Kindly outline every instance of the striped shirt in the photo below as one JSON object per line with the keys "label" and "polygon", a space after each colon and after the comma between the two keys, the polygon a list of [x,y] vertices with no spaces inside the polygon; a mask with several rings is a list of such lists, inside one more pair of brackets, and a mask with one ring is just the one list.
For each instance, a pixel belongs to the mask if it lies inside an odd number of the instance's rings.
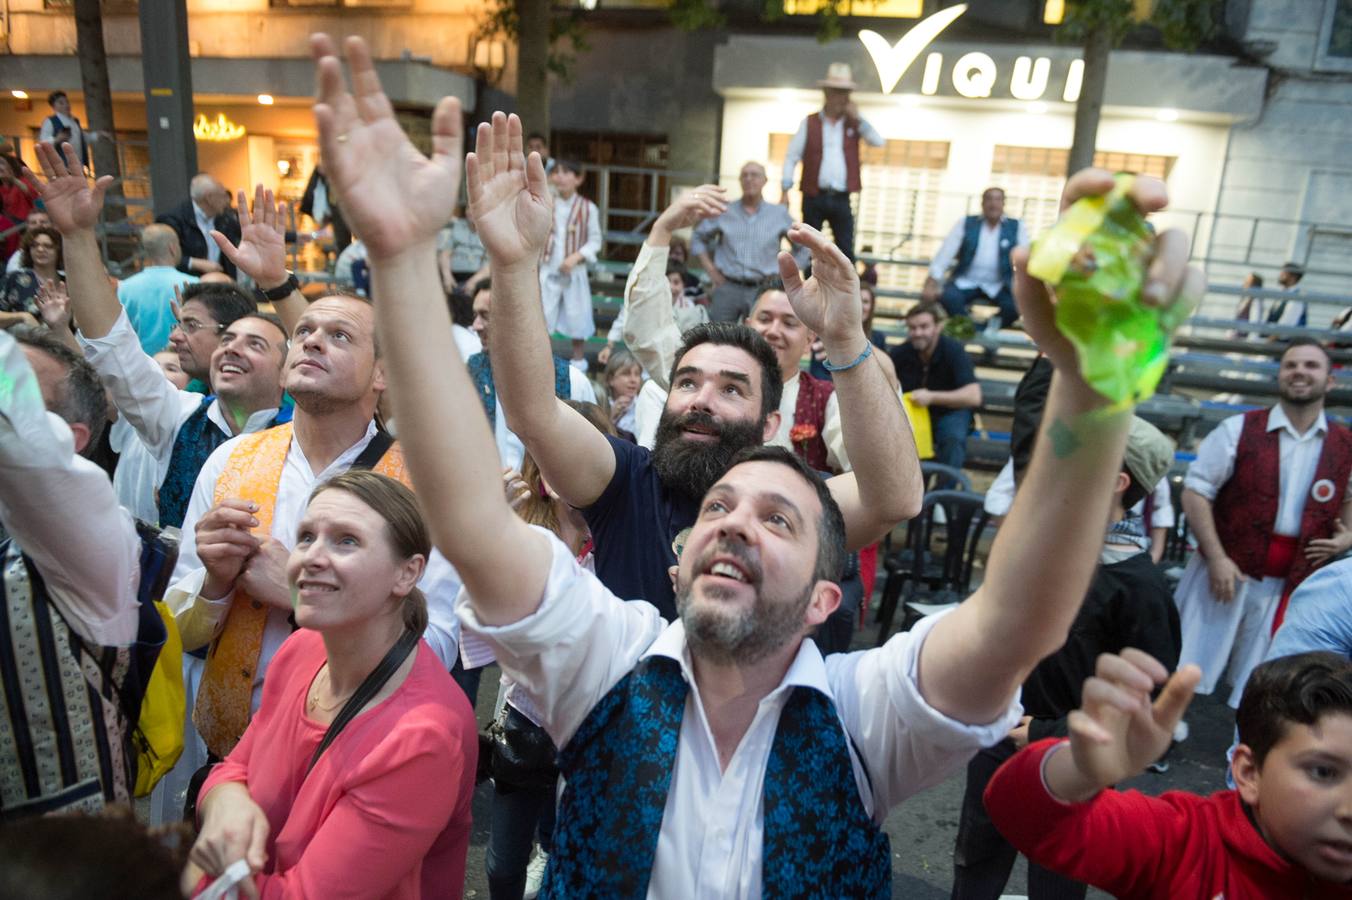
{"label": "striped shirt", "polygon": [[793,222],[785,206],[762,200],[754,210],[748,211],[740,199],[731,204],[722,215],[702,222],[693,230],[691,253],[696,254],[712,251],[714,264],[725,277],[733,280],[758,282],[778,273],[777,257],[782,239]]}

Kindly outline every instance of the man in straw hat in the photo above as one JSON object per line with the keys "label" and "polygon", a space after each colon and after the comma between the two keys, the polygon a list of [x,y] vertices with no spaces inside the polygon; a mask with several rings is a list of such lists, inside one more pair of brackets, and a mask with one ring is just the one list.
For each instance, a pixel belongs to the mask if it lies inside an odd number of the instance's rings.
{"label": "man in straw hat", "polygon": [[824,221],[829,223],[836,244],[852,262],[854,258],[854,217],[849,196],[860,190],[860,163],[859,144],[861,139],[873,146],[883,146],[884,139],[871,124],[860,118],[849,94],[859,86],[853,81],[850,66],[845,63],[831,63],[825,79],[818,82],[824,93],[823,109],[806,117],[790,143],[783,165],[781,202],[787,204],[795,169],[799,161],[803,162],[800,188],[803,192],[802,217],[805,224],[820,229]]}

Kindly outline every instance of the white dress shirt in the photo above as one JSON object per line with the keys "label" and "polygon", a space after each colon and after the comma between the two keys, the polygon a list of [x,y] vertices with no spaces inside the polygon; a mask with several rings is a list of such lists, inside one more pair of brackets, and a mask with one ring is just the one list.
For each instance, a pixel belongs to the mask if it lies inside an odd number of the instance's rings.
{"label": "white dress shirt", "polygon": [[204,237],[207,250],[207,259],[213,262],[219,262],[221,250],[211,236],[211,231],[215,229],[214,222],[214,217],[209,216],[193,201],[192,206],[197,227]]}
{"label": "white dress shirt", "polygon": [[5,270],[6,274],[10,272],[16,271],[22,267],[22,249],[14,251],[8,259]]}
{"label": "white dress shirt", "polygon": [[[99,339],[76,335],[87,360],[94,366],[121,416],[112,436],[120,456],[113,483],[119,502],[137,517],[152,524],[159,521],[156,493],[166,477],[175,442],[182,425],[199,409],[204,395],[175,388],[155,361],[144,353],[124,309],[108,333]],[[244,434],[265,428],[277,415],[278,407],[256,410],[245,420]],[[233,435],[219,400],[212,400],[206,417],[226,438]]]}
{"label": "white dress shirt", "polygon": [[[1000,270],[1000,255],[1003,248],[1012,251],[1015,247],[1001,248],[1000,232],[1002,221],[993,226],[983,219],[980,225],[977,247],[968,269],[954,279],[955,286],[964,290],[978,288],[988,296],[993,297],[1001,291],[1005,283]],[[941,283],[957,255],[963,240],[965,229],[965,219],[959,219],[945,239],[939,250],[932,259],[928,275]],[[1027,246],[1028,238],[1024,224],[1021,220],[1018,225],[1016,246]]]}
{"label": "white dress shirt", "polygon": [[[215,486],[241,436],[224,443],[209,457],[199,475],[185,517],[179,557],[165,601],[177,621],[187,649],[205,645],[223,625],[233,594],[215,601],[198,596],[207,576],[195,547],[195,524],[215,503]],[[289,549],[294,546],[299,524],[314,486],[348,470],[377,432],[373,422],[364,436],[320,472],[315,473],[296,440],[291,440],[277,491],[270,536]],[[453,605],[461,584],[453,567],[434,548],[419,585],[428,600],[429,624],[423,636],[449,671],[456,658],[459,628]],[[287,612],[272,607],[269,611],[262,643],[260,660],[255,676],[251,711],[257,711],[267,667],[281,644],[292,632]]]}
{"label": "white dress shirt", "polygon": [[0,371],[8,389],[0,391],[0,524],[26,554],[46,582],[48,596],[76,632],[100,646],[125,646],[135,641],[137,633],[140,542],[129,514],[119,507],[103,470],[75,452],[73,434],[65,421],[46,410],[39,384],[22,348],[8,333],[0,331]]}
{"label": "white dress shirt", "polygon": [[[1012,457],[1004,465],[986,492],[982,509],[991,516],[1003,517],[1009,513],[1015,494],[1015,483]],[[1152,528],[1172,528],[1176,522],[1176,514],[1173,506],[1169,479],[1165,477],[1158,482],[1153,492]],[[1142,499],[1127,512],[1131,516],[1140,517],[1144,515],[1146,501]]]}
{"label": "white dress shirt", "polygon": [[[1277,514],[1273,528],[1274,533],[1286,536],[1298,536],[1305,502],[1310,493],[1328,426],[1326,417],[1322,412],[1313,426],[1302,435],[1297,434],[1280,404],[1272,408],[1268,421],[1267,431],[1279,431],[1279,487]],[[1196,459],[1190,464],[1183,486],[1212,501],[1233,473],[1236,453],[1243,426],[1243,414],[1226,418],[1209,433],[1198,448]]]}
{"label": "white dress shirt", "polygon": [[[844,150],[846,117],[831,120],[821,113],[820,118],[822,129],[822,157],[818,175],[818,187],[823,190],[845,191],[848,186],[848,176]],[[792,139],[787,151],[783,168],[782,186],[785,191],[792,189],[794,172],[806,148],[808,123],[805,117]],[[885,140],[870,123],[861,118],[859,122],[859,136],[871,146],[883,146]]]}
{"label": "white dress shirt", "polygon": [[479,622],[463,592],[457,608],[466,632],[490,642],[503,669],[529,697],[556,745],[564,747],[596,704],[645,656],[660,655],[676,660],[689,687],[647,897],[754,900],[761,898],[763,833],[762,802],[765,772],[782,708],[794,687],[811,686],[832,699],[843,730],[848,734],[856,787],[866,811],[880,824],[900,801],[948,777],[980,748],[1000,741],[1017,721],[1022,709],[1016,696],[998,720],[986,725],[961,724],[927,704],[917,682],[919,652],[937,617],[930,617],[880,648],[822,658],[812,641],[804,641],[780,685],[764,699],[726,769],[722,768],[693,674],[682,623],[665,624],[651,604],[621,601],[578,564],[566,547],[550,534],[555,553],[541,606],[534,614],[506,627],[488,627]]}
{"label": "white dress shirt", "polygon": [[39,133],[39,142],[52,144],[55,137],[55,130],[52,125],[51,119],[54,114],[71,135],[69,141],[72,145],[77,160],[83,160],[85,140],[97,140],[97,135],[92,133],[86,133],[77,119],[72,116],[54,112],[44,117]]}
{"label": "white dress shirt", "polygon": [[1289,295],[1283,298],[1270,300],[1269,310],[1275,310],[1281,303],[1281,314],[1274,324],[1293,327],[1298,327],[1302,324],[1301,320],[1306,317],[1308,307],[1306,302],[1298,298],[1298,290],[1293,288],[1285,292]]}

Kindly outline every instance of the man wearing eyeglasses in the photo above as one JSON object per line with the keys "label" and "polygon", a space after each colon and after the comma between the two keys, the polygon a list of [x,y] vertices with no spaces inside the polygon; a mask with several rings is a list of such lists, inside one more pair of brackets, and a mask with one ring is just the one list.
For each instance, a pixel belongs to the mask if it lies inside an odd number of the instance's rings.
{"label": "man wearing eyeglasses", "polygon": [[90,185],[68,151],[65,163],[45,144],[37,151],[47,180],[42,189],[44,204],[71,251],[66,261],[70,298],[86,358],[94,365],[118,409],[135,434],[124,443],[113,483],[120,502],[138,517],[165,526],[181,527],[197,474],[212,451],[233,435],[264,428],[289,418],[290,408],[282,409],[281,371],[287,348],[286,333],[277,318],[260,314],[253,298],[231,285],[198,283],[186,286],[169,339],[186,374],[210,386],[199,392],[177,390],[143,349],[106,275],[94,232],[105,184]]}

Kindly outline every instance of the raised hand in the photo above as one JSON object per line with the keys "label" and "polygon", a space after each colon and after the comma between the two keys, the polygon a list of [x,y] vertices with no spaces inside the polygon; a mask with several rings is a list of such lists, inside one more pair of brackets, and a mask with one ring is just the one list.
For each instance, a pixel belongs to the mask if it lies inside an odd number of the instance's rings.
{"label": "raised hand", "polygon": [[70,143],[61,144],[62,154],[51,144],[37,143],[36,151],[46,183],[34,181],[39,186],[41,198],[54,226],[65,236],[82,230],[91,229],[97,224],[106,191],[113,181],[112,176],[102,176],[91,185]]}
{"label": "raised hand", "polygon": [[537,266],[553,225],[553,199],[548,191],[543,166],[538,153],[532,153],[528,159],[524,156],[522,126],[518,116],[494,112],[491,123],[479,124],[475,150],[466,158],[468,213],[489,256],[495,273],[517,266]]}
{"label": "raised hand", "polygon": [[243,190],[238,192],[237,203],[241,232],[240,244],[236,246],[221,232],[213,230],[211,236],[226,257],[263,289],[276,288],[287,281],[285,233],[284,226],[286,207],[284,203],[277,202],[272,191],[259,184],[255,188],[252,216]]}
{"label": "raised hand", "polygon": [[654,224],[652,231],[653,236],[664,235],[669,239],[672,232],[691,227],[703,220],[721,215],[727,208],[726,190],[718,185],[705,184],[686,192],[665,209]]}
{"label": "raised hand", "polygon": [[[794,224],[787,234],[789,241],[806,248],[811,252],[813,276],[804,281],[791,253],[781,251],[778,256],[778,264],[785,291],[796,315],[811,330],[820,336],[827,351],[861,352],[867,342],[862,330],[862,308],[857,270],[842,251],[817,230],[804,224]],[[832,356],[831,363],[844,364],[852,360]]]}
{"label": "raised hand", "polygon": [[[1077,376],[1079,372],[1078,358],[1073,345],[1056,328],[1054,289],[1027,273],[1028,248],[1018,248],[1010,254],[1015,273],[1014,293],[1025,331],[1048,357],[1058,371],[1067,376]],[[1187,235],[1175,228],[1157,234],[1155,240],[1153,257],[1142,292],[1143,303],[1163,307],[1196,302],[1202,295],[1205,282],[1199,269],[1188,265],[1190,245]],[[1112,173],[1102,169],[1084,169],[1072,176],[1067,182],[1061,201],[1062,212],[1081,197],[1107,194],[1114,185]],[[1167,207],[1167,191],[1163,181],[1147,176],[1137,176],[1128,195],[1141,213],[1147,215]]]}
{"label": "raised hand", "polygon": [[[1202,672],[1194,665],[1185,666],[1171,677],[1163,665],[1141,650],[1126,648],[1120,655],[1104,654],[1097,659],[1096,674],[1085,682],[1080,708],[1068,716],[1071,745],[1070,754],[1059,753],[1047,762],[1048,787],[1062,800],[1077,801],[1087,799],[1099,790],[1136,775],[1161,756],[1169,746],[1175,726],[1190,703]],[[1157,684],[1166,685],[1152,704],[1150,694]]]}
{"label": "raised hand", "polygon": [[314,34],[310,39],[317,66],[318,97],[314,110],[318,126],[323,170],[342,202],[343,213],[355,234],[366,244],[370,259],[390,258],[419,245],[433,243],[438,231],[450,221],[458,199],[463,147],[460,104],[456,98],[442,98],[432,115],[432,155],[430,160],[415,148],[395,119],[392,105],[384,93],[364,40],[350,36],[344,43],[353,92],[346,90],[336,44],[327,34]]}
{"label": "raised hand", "polygon": [[72,315],[70,298],[65,282],[57,278],[42,284],[36,296],[35,301],[41,320],[53,331],[71,331]]}

